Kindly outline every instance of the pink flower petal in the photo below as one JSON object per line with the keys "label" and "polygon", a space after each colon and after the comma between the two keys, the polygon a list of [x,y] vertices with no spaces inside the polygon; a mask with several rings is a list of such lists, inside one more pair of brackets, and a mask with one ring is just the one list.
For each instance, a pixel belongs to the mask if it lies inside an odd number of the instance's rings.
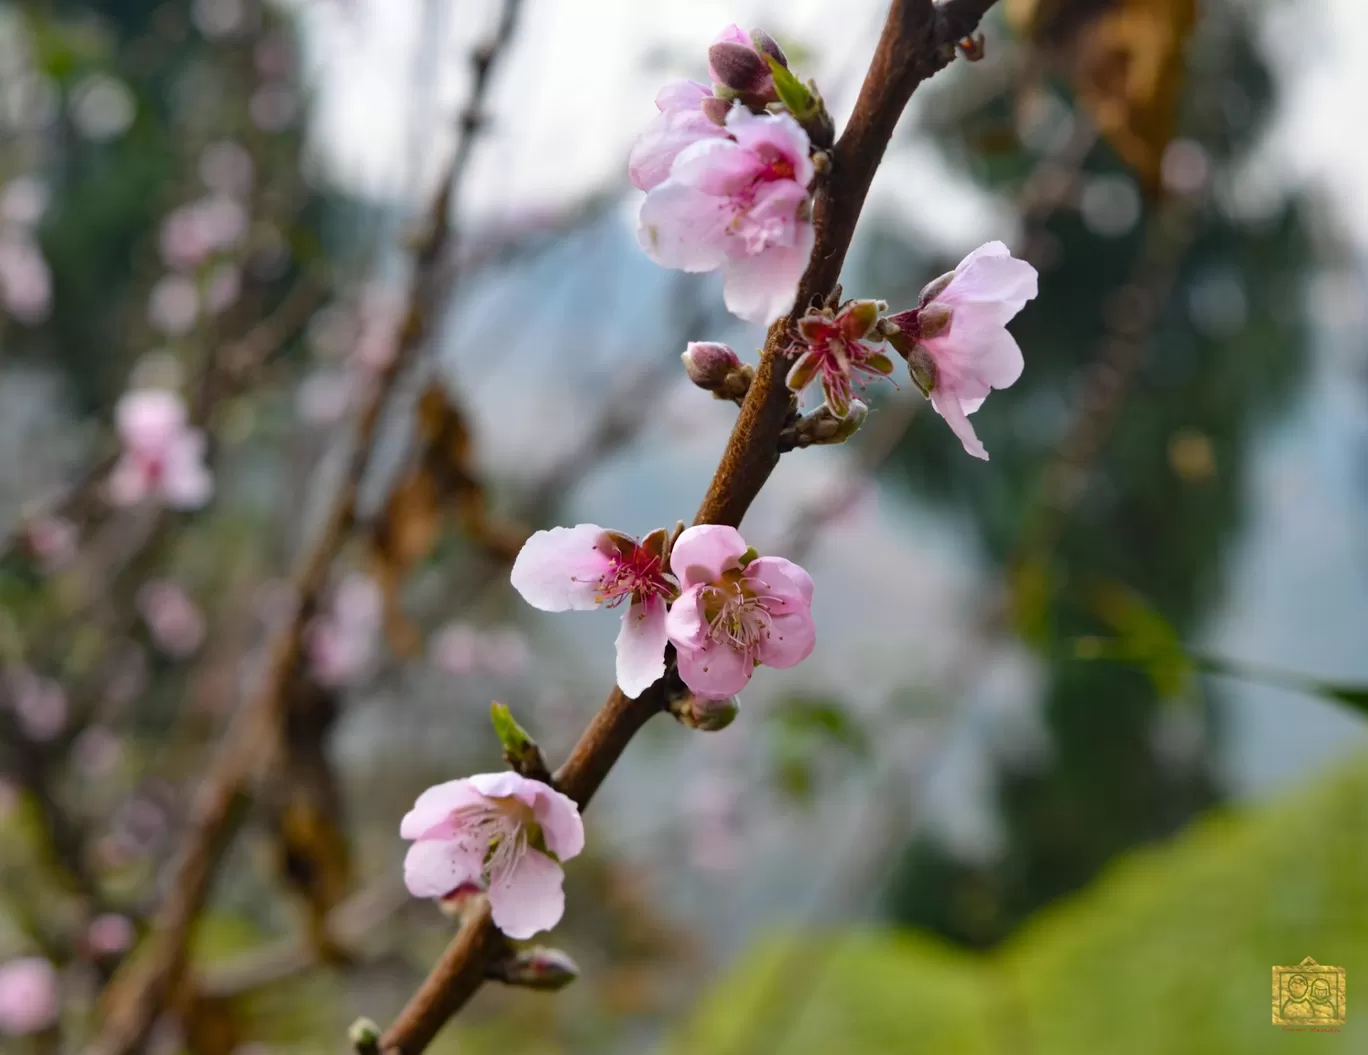
{"label": "pink flower petal", "polygon": [[650,596],[643,602],[633,603],[623,615],[621,629],[616,641],[616,676],[618,685],[626,696],[634,699],[665,674],[666,622],[666,605],[660,597]]}
{"label": "pink flower petal", "polygon": [[628,169],[632,184],[639,189],[649,191],[665,181],[670,175],[672,165],[682,151],[703,140],[725,138],[726,131],[710,120],[696,105],[693,109],[673,109],[662,112],[645,129],[635,143],[629,156]]}
{"label": "pink flower petal", "polygon": [[724,28],[711,43],[735,43],[754,48],[749,34],[737,24],[733,23]]}
{"label": "pink flower petal", "polygon": [[404,873],[406,887],[413,896],[423,898],[437,898],[445,895],[464,883],[481,880],[484,848],[455,839],[422,839],[412,844],[405,858]]}
{"label": "pink flower petal", "polygon": [[697,110],[704,99],[712,96],[712,91],[708,86],[689,79],[680,79],[666,83],[655,96],[655,103],[658,109],[663,112]]}
{"label": "pink flower petal", "polygon": [[182,430],[186,423],[186,406],[177,394],[163,389],[142,389],[127,392],[120,398],[115,411],[116,426],[124,443],[128,446],[148,450],[159,450]]}
{"label": "pink flower petal", "polygon": [[718,580],[724,571],[736,567],[739,559],[747,550],[747,544],[735,528],[718,525],[697,525],[684,530],[676,542],[670,556],[671,569],[684,589]]}
{"label": "pink flower petal", "polygon": [[754,663],[745,653],[708,640],[701,648],[678,648],[678,666],[681,677],[692,692],[704,699],[724,699],[740,692],[749,681],[754,669]]}
{"label": "pink flower petal", "polygon": [[932,392],[932,408],[941,416],[960,439],[965,451],[972,456],[987,461],[989,457],[987,451],[979,440],[958,399],[953,393],[943,393],[936,390]]}
{"label": "pink flower petal", "polygon": [[179,509],[197,509],[206,504],[213,494],[213,478],[204,463],[205,437],[199,430],[191,429],[179,434],[168,443],[161,487],[167,505]]}
{"label": "pink flower petal", "polygon": [[978,248],[960,263],[949,286],[936,297],[936,302],[955,307],[973,305],[977,315],[999,326],[1004,325],[1020,311],[1027,301],[1034,298],[1038,291],[1038,277],[1035,268],[1025,261],[1012,257],[1003,242],[994,241]]}
{"label": "pink flower petal", "polygon": [[124,454],[117,461],[112,471],[107,484],[107,494],[109,501],[115,505],[124,507],[136,505],[146,499],[150,492],[150,481],[140,459],[130,454]]}
{"label": "pink flower petal", "polygon": [[746,573],[747,580],[764,585],[765,595],[785,600],[798,600],[809,607],[812,601],[814,586],[811,577],[802,567],[782,557],[768,556],[758,558],[747,566]]}
{"label": "pink flower petal", "polygon": [[564,911],[563,871],[555,861],[539,851],[528,849],[506,873],[494,876],[489,888],[489,897],[494,923],[504,934],[515,939],[526,939],[541,931],[550,929],[558,923]]}
{"label": "pink flower petal", "polygon": [[51,963],[40,957],[27,957],[13,960],[0,967],[0,1034],[11,1036],[22,1036],[41,1032],[54,1024],[59,1016],[61,999],[59,975]]}
{"label": "pink flower petal", "polygon": [[539,791],[547,786],[540,782],[532,780],[512,771],[504,771],[495,773],[477,774],[467,778],[469,784],[486,797],[491,799],[504,798],[516,798],[532,808],[536,804]]}
{"label": "pink flower petal", "polygon": [[464,807],[475,805],[488,806],[487,798],[474,785],[473,779],[458,779],[430,787],[420,794],[412,808],[401,821],[400,836],[406,839],[442,838],[454,834],[457,829],[452,819],[453,812]]}
{"label": "pink flower petal", "polygon": [[681,595],[670,607],[666,616],[666,629],[668,639],[676,644],[677,648],[696,648],[701,646],[707,638],[707,627],[701,610],[702,584],[684,590]]}
{"label": "pink flower petal", "polygon": [[[694,188],[714,197],[724,197],[748,190],[765,169],[765,163],[760,157],[729,138],[703,140],[695,143],[679,153],[671,168],[670,181]],[[745,110],[738,105],[735,110]]]}
{"label": "pink flower petal", "polygon": [[773,616],[771,635],[761,640],[757,657],[766,665],[781,669],[794,666],[808,657],[815,647],[815,627],[808,610],[801,610]]}
{"label": "pink flower petal", "polygon": [[541,826],[547,848],[563,862],[576,856],[583,850],[585,839],[584,827],[577,805],[567,796],[558,791],[543,784],[539,784],[534,812],[537,823]]}
{"label": "pink flower petal", "polygon": [[516,558],[510,577],[513,586],[530,605],[544,611],[590,610],[598,607],[597,591],[600,579],[609,567],[608,557],[597,547],[605,529],[593,524],[581,524],[572,528],[560,527],[537,532],[529,538]]}
{"label": "pink flower petal", "polygon": [[[1000,325],[995,325],[981,318],[965,319],[966,325],[961,328],[958,318],[950,336],[923,342],[938,366],[950,373],[952,385],[955,377],[976,380],[986,388],[1002,389],[1009,387],[1018,380],[1024,368],[1024,358],[1017,342],[1010,332]],[[981,398],[977,393],[960,392],[962,397]],[[958,309],[967,313],[971,308]]]}
{"label": "pink flower petal", "polygon": [[715,269],[727,261],[726,234],[731,218],[725,201],[670,179],[649,192],[639,214],[638,241],[649,258],[664,267],[691,272],[702,272]]}
{"label": "pink flower petal", "polygon": [[808,265],[814,241],[814,231],[811,223],[798,223],[795,229],[795,243],[789,247],[774,246],[757,255],[729,260],[724,271],[724,300],[729,311],[746,321],[767,325],[786,315],[792,310],[799,282]]}
{"label": "pink flower petal", "polygon": [[[808,135],[790,114],[756,114],[743,106],[734,106],[726,118],[727,129],[734,137],[738,145],[766,163],[783,160],[793,169],[792,179],[802,188],[806,188],[812,181],[814,170],[809,156],[810,142]],[[751,45],[748,37],[745,44]]]}

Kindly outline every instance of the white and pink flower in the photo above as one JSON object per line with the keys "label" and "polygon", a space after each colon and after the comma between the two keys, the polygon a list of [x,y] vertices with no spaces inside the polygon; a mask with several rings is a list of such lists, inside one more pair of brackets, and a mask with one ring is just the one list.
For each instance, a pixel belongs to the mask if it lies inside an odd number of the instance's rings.
{"label": "white and pink flower", "polygon": [[1031,264],[1013,257],[1002,242],[993,241],[971,252],[952,273],[942,276],[923,289],[918,308],[889,317],[885,323],[889,341],[907,358],[911,375],[970,455],[987,461],[988,455],[967,416],[978,410],[991,390],[1007,388],[1017,380],[1025,366],[1021,350],[1005,326],[1038,291],[1038,276]]}
{"label": "white and pink flower", "polygon": [[749,321],[768,324],[791,309],[813,245],[813,228],[807,213],[808,188],[814,173],[807,134],[789,114],[756,114],[737,102],[725,115],[726,136],[701,138],[678,150],[670,163],[668,178],[650,187],[640,212],[638,240],[650,258],[665,267],[693,273],[723,269],[725,303],[734,314]]}
{"label": "white and pink flower", "polygon": [[0,967],[0,1034],[8,1036],[22,1036],[42,1032],[56,1023],[60,1009],[60,985],[56,970],[48,960],[40,957],[27,957],[13,960]]}
{"label": "white and pink flower", "polygon": [[116,426],[123,444],[123,453],[113,469],[108,485],[109,499],[117,505],[128,506],[152,499],[177,510],[203,507],[214,491],[212,477],[205,463],[205,438],[202,431],[189,425],[185,404],[176,393],[162,389],[141,389],[125,393],[116,408]]}
{"label": "white and pink flower", "polygon": [[815,630],[810,611],[814,583],[803,568],[781,557],[755,557],[738,531],[728,526],[702,525],[686,529],[675,543],[669,562],[684,591],[669,610],[666,623],[668,638],[676,647],[680,675],[690,690],[700,697],[714,699],[732,696],[745,687],[757,665],[790,668],[809,656],[815,646]]}
{"label": "white and pink flower", "polygon": [[405,883],[415,897],[441,898],[468,884],[486,887],[495,925],[509,937],[522,940],[556,925],[564,911],[563,873],[559,863],[578,855],[584,847],[584,827],[575,802],[544,783],[509,772],[477,775],[437,785],[423,792],[400,824],[401,837],[414,841],[405,859]]}
{"label": "white and pink flower", "polygon": [[616,674],[622,693],[634,699],[665,673],[666,605],[677,593],[677,584],[663,567],[667,536],[661,529],[641,540],[591,524],[581,524],[572,528],[560,527],[535,533],[522,548],[511,571],[511,583],[527,602],[540,610],[553,612],[613,607],[630,600],[616,644]]}
{"label": "white and pink flower", "polygon": [[320,684],[330,688],[337,688],[357,683],[370,673],[375,662],[379,632],[383,617],[383,596],[379,587],[370,577],[354,572],[345,577],[336,590],[330,608],[310,621],[305,633],[305,645],[314,677]]}
{"label": "white and pink flower", "polygon": [[140,588],[135,599],[135,604],[144,621],[157,648],[172,658],[183,659],[193,654],[203,643],[207,631],[204,616],[182,587],[171,579],[151,580]]}
{"label": "white and pink flower", "polygon": [[629,156],[628,169],[631,183],[640,190],[649,191],[669,178],[672,163],[682,150],[701,140],[727,138],[727,131],[704,112],[704,102],[713,98],[710,88],[696,81],[682,79],[666,84],[657,94],[655,104],[660,112],[636,141]]}

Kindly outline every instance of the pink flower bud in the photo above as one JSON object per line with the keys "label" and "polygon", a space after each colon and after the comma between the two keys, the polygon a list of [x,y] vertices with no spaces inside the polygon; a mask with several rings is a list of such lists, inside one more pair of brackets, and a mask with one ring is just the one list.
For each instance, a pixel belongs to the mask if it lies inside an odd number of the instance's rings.
{"label": "pink flower bud", "polygon": [[760,54],[770,56],[782,66],[788,69],[788,60],[780,45],[767,33],[762,29],[753,27],[750,31],[750,38],[753,45]]}
{"label": "pink flower bud", "polygon": [[729,375],[743,365],[736,353],[727,345],[714,342],[690,342],[681,358],[690,380],[697,386],[706,391],[716,391],[725,384]]}
{"label": "pink flower bud", "polygon": [[0,1034],[8,1036],[20,1036],[42,1032],[56,1023],[60,1009],[59,975],[48,960],[38,957],[29,957],[10,961],[0,968]]}
{"label": "pink flower bud", "polygon": [[725,41],[711,45],[708,51],[710,74],[717,84],[743,95],[759,95],[772,94],[774,90],[772,75],[767,62],[751,46]]}
{"label": "pink flower bud", "polygon": [[514,956],[494,966],[493,973],[499,980],[509,984],[538,990],[553,991],[563,988],[579,977],[580,969],[573,959],[562,950],[540,946],[536,946],[516,952]]}

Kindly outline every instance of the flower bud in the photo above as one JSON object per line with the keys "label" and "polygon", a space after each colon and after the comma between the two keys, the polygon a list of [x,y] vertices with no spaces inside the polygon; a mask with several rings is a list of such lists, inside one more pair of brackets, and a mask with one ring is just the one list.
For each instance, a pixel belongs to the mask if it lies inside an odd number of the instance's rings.
{"label": "flower bud", "polygon": [[669,710],[680,723],[690,728],[706,732],[719,731],[731,724],[739,712],[739,707],[735,696],[722,699],[709,699],[701,698],[690,692],[684,691],[670,700]]}
{"label": "flower bud", "polygon": [[729,345],[713,342],[690,342],[681,358],[690,379],[699,388],[713,393],[717,398],[738,401],[744,399],[754,375],[753,368],[743,363]]}
{"label": "flower bud", "polygon": [[919,306],[923,307],[932,301],[947,288],[955,276],[955,271],[945,273],[926,285],[921,291],[919,297]]}
{"label": "flower bud", "polygon": [[353,1022],[348,1031],[348,1039],[354,1051],[361,1055],[370,1055],[377,1052],[381,1034],[380,1028],[372,1019],[361,1017]]}
{"label": "flower bud", "polygon": [[769,64],[756,50],[743,44],[724,41],[711,45],[708,51],[709,67],[712,78],[716,83],[735,92],[748,95],[773,95],[774,87]]}
{"label": "flower bud", "polygon": [[554,991],[562,988],[579,978],[580,969],[574,960],[562,950],[540,946],[534,946],[517,952],[514,956],[491,966],[490,975],[503,983],[539,990]]}
{"label": "flower bud", "polygon": [[788,60],[780,45],[767,33],[762,29],[753,27],[750,31],[750,38],[757,52],[771,57],[786,69],[788,66]]}
{"label": "flower bud", "polygon": [[690,380],[697,386],[707,391],[714,391],[725,383],[727,376],[743,364],[733,349],[724,344],[716,342],[689,342],[681,358]]}

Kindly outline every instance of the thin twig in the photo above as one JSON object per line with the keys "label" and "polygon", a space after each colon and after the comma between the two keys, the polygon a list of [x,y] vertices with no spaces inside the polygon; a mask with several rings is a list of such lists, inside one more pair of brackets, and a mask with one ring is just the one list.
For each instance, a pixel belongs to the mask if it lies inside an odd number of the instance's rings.
{"label": "thin twig", "polygon": [[105,993],[105,1027],[87,1055],[131,1055],[142,1048],[154,1023],[185,972],[189,934],[205,903],[218,860],[236,830],[243,811],[237,808],[278,744],[288,686],[300,663],[304,630],[324,586],[333,561],[355,523],[360,482],[367,467],[384,405],[398,375],[424,340],[436,309],[436,267],[448,246],[450,204],[465,171],[478,125],[477,110],[492,62],[508,36],[504,34],[474,56],[476,75],[471,105],[462,116],[460,137],[437,191],[423,241],[419,247],[406,315],[395,355],[373,381],[357,420],[355,445],[343,479],[322,528],[298,564],[291,583],[295,606],[292,618],[276,632],[268,652],[269,661],[258,688],[239,713],[196,794],[186,838],[177,859],[166,897],[158,910],[146,948],[117,975]]}
{"label": "thin twig", "polygon": [[[894,0],[851,118],[834,148],[831,178],[818,189],[814,208],[815,244],[808,268],[800,283],[793,313],[771,326],[759,368],[695,522],[737,526],[778,461],[778,445],[792,399],[785,382],[791,328],[810,304],[823,300],[835,286],[870,184],[900,115],[918,84],[953,60],[956,41],[972,32],[994,0],[952,0],[938,9],[928,0]],[[380,1048],[387,1055],[417,1055],[478,988],[485,974],[482,958],[496,934],[486,909],[468,918],[461,931],[415,995],[382,1038]],[[584,808],[637,731],[664,706],[664,678],[632,701],[615,687],[554,778],[560,789]],[[470,936],[472,927],[484,932],[482,941]]]}

